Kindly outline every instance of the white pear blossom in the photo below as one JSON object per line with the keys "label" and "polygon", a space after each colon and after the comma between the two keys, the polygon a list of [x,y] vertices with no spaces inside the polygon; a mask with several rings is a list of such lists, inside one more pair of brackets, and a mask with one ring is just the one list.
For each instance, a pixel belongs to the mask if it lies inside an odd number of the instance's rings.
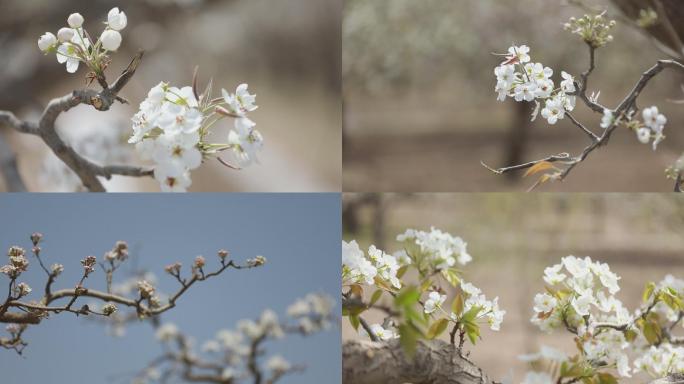
{"label": "white pear blossom", "polygon": [[371,332],[381,341],[386,341],[398,338],[400,336],[396,332],[391,329],[387,328],[387,329],[383,328],[381,324],[372,324],[370,327]]}
{"label": "white pear blossom", "polygon": [[188,170],[174,163],[169,162],[157,165],[154,170],[154,177],[160,183],[162,192],[185,192],[190,185],[191,181]]}
{"label": "white pear blossom", "polygon": [[279,372],[285,372],[291,369],[291,364],[281,356],[277,355],[270,357],[266,364],[267,368],[272,371]]}
{"label": "white pear blossom", "polygon": [[348,243],[342,240],[342,270],[343,282],[348,281],[351,283],[365,283],[371,286],[374,282],[374,279],[378,272],[376,267],[365,257],[364,253],[359,247],[356,241],[354,240]]}
{"label": "white pear blossom", "polygon": [[574,82],[575,80],[573,76],[562,70],[561,75],[563,79],[563,80],[560,85],[564,93],[574,93],[576,90],[575,84]]}
{"label": "white pear blossom", "polygon": [[536,294],[534,300],[534,311],[540,313],[544,313],[552,311],[558,303],[556,299],[550,295],[546,293]]}
{"label": "white pear blossom", "polygon": [[443,304],[447,297],[446,295],[443,295],[436,291],[432,291],[428,294],[428,298],[424,304],[424,312],[430,314],[428,313],[432,313],[439,308]]}
{"label": "white pear blossom", "polygon": [[164,342],[170,341],[177,337],[179,333],[178,329],[176,325],[172,323],[165,323],[158,328],[156,334],[157,339]]}
{"label": "white pear blossom", "polygon": [[61,44],[58,48],[56,56],[58,63],[62,64],[66,63],[66,68],[67,72],[71,73],[75,73],[78,69],[80,61],[76,56],[76,49],[74,45],[70,43]]}
{"label": "white pear blossom", "polygon": [[249,112],[256,110],[258,107],[254,104],[255,102],[256,95],[253,95],[248,92],[248,84],[243,83],[238,86],[234,95],[222,88],[222,96],[230,111],[237,116],[244,117],[248,111]]}
{"label": "white pear blossom", "polygon": [[114,30],[119,31],[125,28],[127,24],[127,19],[126,14],[122,11],[120,11],[118,7],[113,7],[108,13],[108,20],[107,22],[108,26]]}
{"label": "white pear blossom", "polygon": [[232,147],[237,159],[241,166],[247,166],[254,162],[258,162],[257,153],[263,146],[263,138],[260,132],[254,128],[256,124],[253,121],[246,117],[241,117],[236,119],[234,125],[235,129],[230,131],[228,137],[228,142]]}
{"label": "white pear blossom", "polygon": [[604,110],[600,126],[605,129],[610,128],[614,123],[614,116],[613,111],[608,109],[604,109]]}
{"label": "white pear blossom", "polygon": [[508,49],[508,59],[516,59],[518,63],[524,64],[530,61],[530,54],[529,56],[530,48],[524,44],[520,46],[513,46]]}

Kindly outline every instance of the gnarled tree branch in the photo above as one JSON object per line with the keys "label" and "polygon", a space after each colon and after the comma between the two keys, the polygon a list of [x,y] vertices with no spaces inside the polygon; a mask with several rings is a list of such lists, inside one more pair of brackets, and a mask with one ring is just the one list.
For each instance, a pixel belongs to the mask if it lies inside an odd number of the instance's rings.
{"label": "gnarled tree branch", "polygon": [[66,164],[77,175],[88,190],[94,192],[104,192],[105,188],[97,177],[101,176],[109,179],[114,175],[135,176],[133,177],[152,176],[153,170],[128,166],[104,166],[96,164],[80,155],[60,137],[55,128],[55,121],[60,114],[68,111],[78,105],[83,104],[90,105],[100,111],[107,111],[116,101],[126,103],[118,94],[132,77],[141,61],[144,52],[140,51],[113,84],[98,92],[92,89],[78,90],[74,91],[70,94],[51,100],[43,112],[38,122],[31,122],[18,119],[11,111],[0,111],[0,123],[8,126],[20,132],[39,136],[58,158]]}

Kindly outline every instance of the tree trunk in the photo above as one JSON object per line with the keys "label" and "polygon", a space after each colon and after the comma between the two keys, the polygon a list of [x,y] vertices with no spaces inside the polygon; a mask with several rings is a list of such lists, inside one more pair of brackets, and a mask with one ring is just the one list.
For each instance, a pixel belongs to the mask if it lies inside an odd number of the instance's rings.
{"label": "tree trunk", "polygon": [[396,384],[408,383],[417,384],[486,384],[491,383],[481,369],[459,354],[456,347],[440,340],[424,341],[419,341],[415,355],[413,359],[406,356],[398,340],[387,342],[375,342],[364,340],[354,340],[343,344],[343,384],[383,384],[387,383]]}

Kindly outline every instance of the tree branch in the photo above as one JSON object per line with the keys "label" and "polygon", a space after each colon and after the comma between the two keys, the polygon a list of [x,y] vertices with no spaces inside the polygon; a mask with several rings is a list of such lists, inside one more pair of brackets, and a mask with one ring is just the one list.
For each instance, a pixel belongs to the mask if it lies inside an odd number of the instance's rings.
{"label": "tree branch", "polygon": [[83,184],[91,192],[105,192],[104,187],[98,178],[99,175],[108,179],[114,175],[135,176],[133,177],[152,176],[153,170],[135,167],[123,166],[101,166],[86,159],[80,155],[60,137],[55,128],[55,121],[60,114],[67,111],[80,104],[90,105],[100,111],[107,111],[116,101],[126,103],[118,94],[133,76],[145,52],[140,51],[113,84],[99,92],[91,89],[79,90],[74,91],[70,94],[51,100],[43,112],[38,122],[31,122],[20,120],[12,113],[8,111],[0,111],[0,124],[4,124],[20,132],[39,136],[61,161],[77,174]]}

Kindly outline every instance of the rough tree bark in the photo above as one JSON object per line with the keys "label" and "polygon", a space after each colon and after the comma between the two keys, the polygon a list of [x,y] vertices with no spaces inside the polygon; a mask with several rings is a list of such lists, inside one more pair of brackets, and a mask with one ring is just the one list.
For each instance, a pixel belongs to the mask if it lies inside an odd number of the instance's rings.
{"label": "rough tree bark", "polygon": [[413,359],[409,358],[404,352],[398,340],[387,342],[375,342],[364,340],[353,340],[345,343],[343,347],[343,383],[364,384],[404,383],[421,384],[479,384],[492,383],[481,369],[460,354],[455,346],[441,340],[423,341],[418,341],[416,353]]}

